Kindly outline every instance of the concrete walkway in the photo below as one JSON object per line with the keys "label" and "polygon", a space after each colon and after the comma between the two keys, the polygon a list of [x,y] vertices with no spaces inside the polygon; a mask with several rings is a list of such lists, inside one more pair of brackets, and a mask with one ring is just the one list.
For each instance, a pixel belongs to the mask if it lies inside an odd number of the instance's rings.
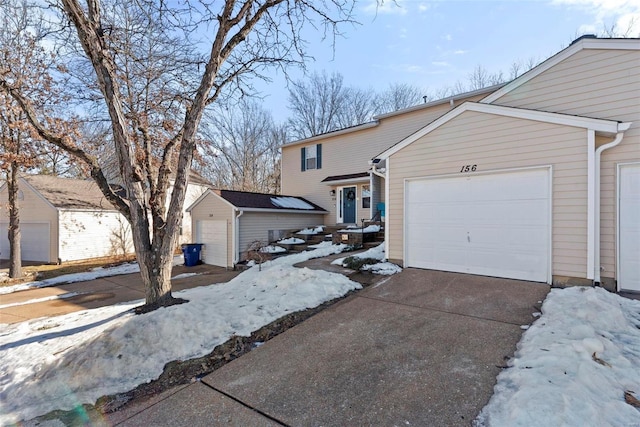
{"label": "concrete walkway", "polygon": [[[0,323],[15,323],[36,318],[60,315],[82,310],[112,305],[118,303],[144,299],[144,290],[141,277],[139,273],[105,277],[88,281],[20,291],[9,294],[0,295]],[[185,289],[217,283],[226,283],[241,272],[228,270],[224,268],[207,265],[198,265],[193,267],[173,266],[172,277],[185,273],[196,273],[197,275],[172,280],[172,291],[176,292]]]}
{"label": "concrete walkway", "polygon": [[170,390],[145,402],[106,416],[105,424],[128,426],[208,426],[222,424],[232,426],[345,426],[354,425],[395,426],[452,426],[469,425],[492,395],[496,377],[513,353],[523,331],[521,325],[529,325],[550,288],[545,285],[518,281],[422,270],[407,269],[401,273],[384,280],[342,301],[278,336],[195,383]]}

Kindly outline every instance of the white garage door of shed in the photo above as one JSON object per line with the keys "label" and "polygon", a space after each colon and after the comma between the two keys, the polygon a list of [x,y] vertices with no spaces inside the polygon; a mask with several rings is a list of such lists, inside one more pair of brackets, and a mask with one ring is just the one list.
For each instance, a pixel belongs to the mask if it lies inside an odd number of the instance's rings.
{"label": "white garage door of shed", "polygon": [[543,282],[550,281],[550,241],[551,231],[550,170],[546,168],[511,172],[454,177],[411,180],[406,185],[406,223],[405,237],[407,266],[414,267]]}
{"label": "white garage door of shed", "polygon": [[199,220],[196,224],[196,243],[202,243],[205,245],[201,254],[202,260],[205,264],[227,267],[227,223],[223,220]]}
{"label": "white garage door of shed", "polygon": [[620,165],[619,178],[620,182],[619,195],[619,264],[618,284],[621,290],[640,291],[640,164]]}
{"label": "white garage door of shed", "polygon": [[[50,238],[50,229],[48,223],[25,223],[20,223],[21,233],[21,259],[24,261],[49,262]],[[10,250],[7,232],[8,228],[8,223],[0,223],[0,229],[2,234],[0,237],[0,258],[9,259]]]}

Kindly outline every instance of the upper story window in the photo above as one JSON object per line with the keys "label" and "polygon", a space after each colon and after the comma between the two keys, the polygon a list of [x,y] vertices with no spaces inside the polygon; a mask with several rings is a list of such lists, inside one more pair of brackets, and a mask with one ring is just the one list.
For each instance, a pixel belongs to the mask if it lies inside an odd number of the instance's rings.
{"label": "upper story window", "polygon": [[322,144],[317,144],[301,148],[301,170],[303,171],[311,169],[321,169],[321,163]]}

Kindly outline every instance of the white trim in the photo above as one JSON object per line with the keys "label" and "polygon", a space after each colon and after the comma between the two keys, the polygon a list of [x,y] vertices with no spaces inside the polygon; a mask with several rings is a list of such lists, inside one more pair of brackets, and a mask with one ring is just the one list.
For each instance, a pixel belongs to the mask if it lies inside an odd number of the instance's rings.
{"label": "white trim", "polygon": [[258,208],[247,208],[241,207],[237,209],[247,212],[252,212],[275,213],[282,213],[305,214],[313,214],[324,215],[329,212],[325,210],[305,210],[299,209],[301,210],[291,209],[280,209]]}
{"label": "white trim", "polygon": [[618,132],[623,128],[628,127],[631,123],[620,123],[616,121],[583,117],[571,115],[547,112],[472,102],[465,102],[465,103],[447,113],[385,151],[375,158],[387,159],[392,155],[424,136],[446,123],[467,111],[472,111],[486,114],[490,114],[514,118],[589,129],[599,132],[614,134]]}
{"label": "white trim", "polygon": [[337,130],[326,133],[287,143],[280,146],[280,148],[286,148],[302,144],[323,140],[332,137],[338,136],[349,133],[370,128],[378,126],[380,124],[376,121],[372,121],[366,123],[347,128]]}
{"label": "white trim", "polygon": [[620,220],[620,216],[621,176],[621,170],[623,167],[640,165],[640,162],[626,162],[624,163],[618,163],[616,166],[616,257],[616,289],[618,292],[622,290],[620,280]]}
{"label": "white trim", "polygon": [[[385,178],[385,227],[384,231],[385,237],[385,258],[389,259],[390,251],[389,253],[390,247],[390,208],[389,210],[390,204],[390,159],[386,159]],[[404,252],[403,254],[403,260],[404,258]]]}
{"label": "white trim", "polygon": [[358,225],[358,211],[359,213],[358,204],[358,199],[357,195],[358,191],[358,185],[350,185],[340,186],[336,187],[336,196],[337,201],[336,206],[336,224],[344,224],[344,211],[341,216],[340,214],[344,207],[343,202],[343,190],[346,188],[350,188],[354,187],[356,193],[355,206],[354,219],[355,219],[354,223]]}
{"label": "white trim", "polygon": [[[404,179],[403,188],[404,199],[403,204],[403,213],[404,217],[403,226],[403,265],[407,267],[407,222],[406,217],[407,213],[407,195],[406,197],[408,183],[412,181],[445,179],[450,178],[458,178],[466,176],[494,175],[528,171],[531,170],[546,170],[548,175],[548,188],[549,204],[547,212],[548,228],[548,232],[547,239],[548,243],[547,252],[548,250],[546,283],[552,284],[553,276],[553,165],[539,165],[537,166],[532,166],[517,168],[496,169],[492,170],[468,173],[452,173],[406,178]],[[385,242],[388,241],[388,226],[385,229]]]}
{"label": "white trim", "polygon": [[544,72],[577,53],[585,49],[629,50],[640,50],[640,44],[637,39],[602,39],[586,38],[575,42],[571,45],[522,75],[483,99],[479,102],[488,104],[495,101],[526,83]]}
{"label": "white trim", "polygon": [[595,280],[595,275],[596,261],[595,263],[596,250],[595,237],[597,224],[596,223],[596,194],[598,190],[596,186],[595,155],[595,131],[590,129],[587,132],[587,264],[586,279]]}
{"label": "white trim", "polygon": [[359,183],[366,183],[370,178],[370,174],[367,176],[356,178],[345,179],[332,181],[328,181],[324,182],[325,185],[330,186],[340,186],[344,184]]}

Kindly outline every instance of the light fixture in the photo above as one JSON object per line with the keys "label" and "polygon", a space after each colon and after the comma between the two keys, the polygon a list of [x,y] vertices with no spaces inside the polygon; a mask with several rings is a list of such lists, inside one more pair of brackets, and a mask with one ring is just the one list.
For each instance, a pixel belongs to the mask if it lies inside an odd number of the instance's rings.
{"label": "light fixture", "polygon": [[334,197],[336,195],[336,191],[337,190],[333,189],[331,190],[330,191],[330,196]]}

